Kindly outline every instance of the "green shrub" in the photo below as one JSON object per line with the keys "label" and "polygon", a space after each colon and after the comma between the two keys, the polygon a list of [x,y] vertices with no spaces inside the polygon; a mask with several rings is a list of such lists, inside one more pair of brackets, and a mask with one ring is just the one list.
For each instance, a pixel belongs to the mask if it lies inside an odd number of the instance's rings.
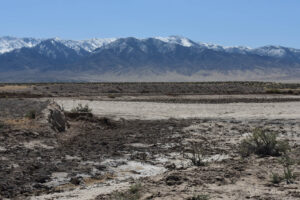
{"label": "green shrub", "polygon": [[284,169],[284,175],[283,177],[287,184],[293,183],[295,178],[295,176],[291,167],[295,164],[294,160],[290,158],[286,153],[283,157],[282,155],[281,162]]}
{"label": "green shrub", "polygon": [[285,154],[281,157],[280,162],[283,167],[283,175],[281,176],[277,173],[272,173],[271,180],[273,184],[278,184],[283,180],[285,180],[287,184],[293,183],[295,178],[295,176],[292,169],[292,165],[296,164],[294,160],[290,158],[288,154]]}
{"label": "green shrub", "polygon": [[139,182],[138,184],[131,185],[131,186],[128,191],[122,192],[114,192],[112,197],[114,197],[111,199],[118,200],[137,200],[141,198],[141,194],[142,186]]}
{"label": "green shrub", "polygon": [[294,174],[291,168],[289,167],[285,167],[284,170],[284,178],[287,184],[293,183],[295,178]]}
{"label": "green shrub", "polygon": [[71,111],[71,112],[76,113],[89,113],[93,110],[92,109],[91,110],[87,104],[84,106],[81,105],[83,104],[78,104],[77,107],[73,108]]}
{"label": "green shrub", "polygon": [[35,110],[31,110],[27,112],[25,116],[26,118],[31,119],[35,119],[36,117],[36,111]]}
{"label": "green shrub", "polygon": [[273,132],[269,132],[266,130],[258,128],[256,128],[251,136],[248,136],[246,139],[242,140],[241,144],[239,146],[239,151],[242,157],[244,157],[248,156],[253,153],[258,155],[265,156],[279,156],[285,154],[289,149],[290,151],[290,147],[287,141],[278,141],[277,138],[277,133]]}
{"label": "green shrub", "polygon": [[284,179],[277,173],[272,173],[271,180],[273,184],[278,184]]}

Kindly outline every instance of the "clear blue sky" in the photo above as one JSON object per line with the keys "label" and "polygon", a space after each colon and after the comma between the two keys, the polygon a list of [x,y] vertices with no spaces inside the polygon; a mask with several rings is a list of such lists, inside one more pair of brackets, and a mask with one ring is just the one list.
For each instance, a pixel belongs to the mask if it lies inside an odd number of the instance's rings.
{"label": "clear blue sky", "polygon": [[35,37],[41,38],[56,37],[68,39],[78,39],[134,36],[140,38],[155,36],[162,36],[177,35],[184,36],[196,41],[215,43],[228,46],[241,45],[256,47],[271,44],[300,48],[300,0],[0,0],[0,36]]}

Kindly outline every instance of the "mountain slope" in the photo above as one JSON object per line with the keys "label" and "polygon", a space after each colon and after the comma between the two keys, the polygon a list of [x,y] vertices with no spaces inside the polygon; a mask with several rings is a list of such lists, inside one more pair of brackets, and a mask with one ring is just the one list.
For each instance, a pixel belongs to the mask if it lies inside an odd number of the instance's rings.
{"label": "mountain slope", "polygon": [[80,57],[84,56],[88,54],[88,52],[81,48],[77,51],[66,46],[59,41],[52,39],[42,41],[32,48],[24,47],[20,49],[17,49],[7,53],[0,55],[0,71],[5,72],[5,71],[26,70],[32,69],[39,70],[43,71],[48,70],[62,69],[66,64],[70,64],[80,59]]}
{"label": "mountain slope", "polygon": [[0,55],[0,81],[111,81],[168,81],[243,80],[296,80],[300,79],[300,50],[278,46],[269,46],[253,49],[245,47],[224,47],[219,45],[215,45],[195,42],[186,38],[175,36],[171,36],[166,38],[158,37],[143,39],[139,39],[131,37],[127,38],[111,39],[94,39],[81,41],[63,40],[55,38],[42,40],[36,39],[23,39],[4,37],[0,39],[0,51],[5,52]]}

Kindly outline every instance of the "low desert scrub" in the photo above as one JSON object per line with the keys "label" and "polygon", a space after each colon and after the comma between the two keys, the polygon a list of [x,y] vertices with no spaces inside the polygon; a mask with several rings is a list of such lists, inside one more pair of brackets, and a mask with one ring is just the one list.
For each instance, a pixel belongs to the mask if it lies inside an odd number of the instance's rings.
{"label": "low desert scrub", "polygon": [[122,192],[114,192],[113,194],[113,198],[111,199],[118,200],[136,200],[140,199],[142,195],[141,191],[142,189],[142,185],[139,183],[132,185],[131,186],[128,191]]}
{"label": "low desert scrub", "polygon": [[191,142],[190,145],[191,151],[191,155],[188,154],[184,152],[183,153],[184,158],[191,160],[192,164],[196,166],[204,166],[208,163],[204,162],[204,158],[205,152],[203,147],[201,143]]}
{"label": "low desert scrub", "polygon": [[36,117],[36,111],[35,110],[31,110],[27,112],[25,116],[26,118],[31,119],[35,119]]}
{"label": "low desert scrub", "polygon": [[70,111],[73,113],[91,113],[92,109],[91,110],[87,104],[84,106],[81,104],[79,104]]}
{"label": "low desert scrub", "polygon": [[293,182],[295,178],[295,176],[293,172],[292,167],[295,163],[293,159],[291,159],[286,153],[281,159],[281,163],[283,167],[284,171],[283,178],[285,180],[287,184],[293,183]]}
{"label": "low desert scrub", "polygon": [[239,146],[239,151],[242,157],[246,157],[252,154],[256,154],[262,156],[279,156],[284,154],[291,149],[287,141],[281,141],[277,140],[277,133],[265,130],[266,129],[256,128],[253,132],[253,134],[244,139]]}
{"label": "low desert scrub", "polygon": [[282,176],[281,176],[277,173],[272,173],[271,178],[271,182],[274,184],[278,184],[283,180]]}
{"label": "low desert scrub", "polygon": [[272,172],[271,181],[273,184],[278,184],[284,180],[285,180],[286,183],[289,184],[294,182],[295,176],[293,172],[292,166],[295,164],[294,160],[290,158],[288,154],[285,154],[281,157],[280,162],[283,168],[283,173],[284,174],[280,175],[277,173],[273,173]]}
{"label": "low desert scrub", "polygon": [[284,94],[295,95],[299,95],[300,93],[299,89],[291,89],[287,88],[283,89],[278,89],[271,88],[264,90],[267,92],[265,93],[272,94]]}
{"label": "low desert scrub", "polygon": [[193,197],[189,197],[187,200],[209,200],[210,199],[209,195],[199,194],[201,195],[194,195]]}

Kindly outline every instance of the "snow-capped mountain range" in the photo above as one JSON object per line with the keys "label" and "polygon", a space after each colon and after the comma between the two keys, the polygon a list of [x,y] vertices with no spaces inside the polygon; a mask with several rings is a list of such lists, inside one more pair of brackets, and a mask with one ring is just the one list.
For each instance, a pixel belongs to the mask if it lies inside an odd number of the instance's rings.
{"label": "snow-capped mountain range", "polygon": [[[27,38],[19,38],[13,37],[5,36],[0,38],[0,54],[6,53],[12,51],[16,49],[20,49],[24,47],[33,47],[43,41],[52,40],[61,43],[70,48],[78,52],[82,49],[88,52],[92,52],[96,49],[120,39],[121,38],[96,38],[84,40],[66,40],[58,38],[43,39]],[[280,57],[285,55],[287,50],[296,53],[300,53],[300,49],[288,48],[280,46],[266,46],[258,48],[253,48],[241,46],[231,47],[227,47],[219,45],[199,42],[195,42],[185,37],[173,36],[168,37],[155,37],[153,38],[164,42],[170,44],[175,44],[187,47],[205,48],[214,50],[218,51],[222,51],[232,53],[242,53],[240,54],[250,53],[257,54],[263,56],[267,56]],[[149,39],[138,39],[141,41]]]}
{"label": "snow-capped mountain range", "polygon": [[131,37],[125,38],[90,39],[77,41],[55,38],[47,39],[0,37],[0,82],[11,81],[121,81],[184,81],[229,80],[300,80],[300,50],[279,46],[266,46],[258,48],[252,48],[239,46],[235,47],[226,47],[219,45],[196,42],[184,37],[174,36],[139,39]]}
{"label": "snow-capped mountain range", "polygon": [[48,40],[53,40],[59,42],[60,42],[68,47],[73,49],[77,51],[80,51],[80,49],[83,49],[89,52],[91,52],[100,47],[116,40],[116,38],[99,39],[95,38],[86,40],[79,40],[81,41],[73,40],[64,40],[57,38],[45,39],[25,38],[19,38],[6,36],[4,37],[0,37],[0,54],[6,53],[12,51],[16,49],[20,49],[24,47],[33,47],[40,43],[40,42]]}

